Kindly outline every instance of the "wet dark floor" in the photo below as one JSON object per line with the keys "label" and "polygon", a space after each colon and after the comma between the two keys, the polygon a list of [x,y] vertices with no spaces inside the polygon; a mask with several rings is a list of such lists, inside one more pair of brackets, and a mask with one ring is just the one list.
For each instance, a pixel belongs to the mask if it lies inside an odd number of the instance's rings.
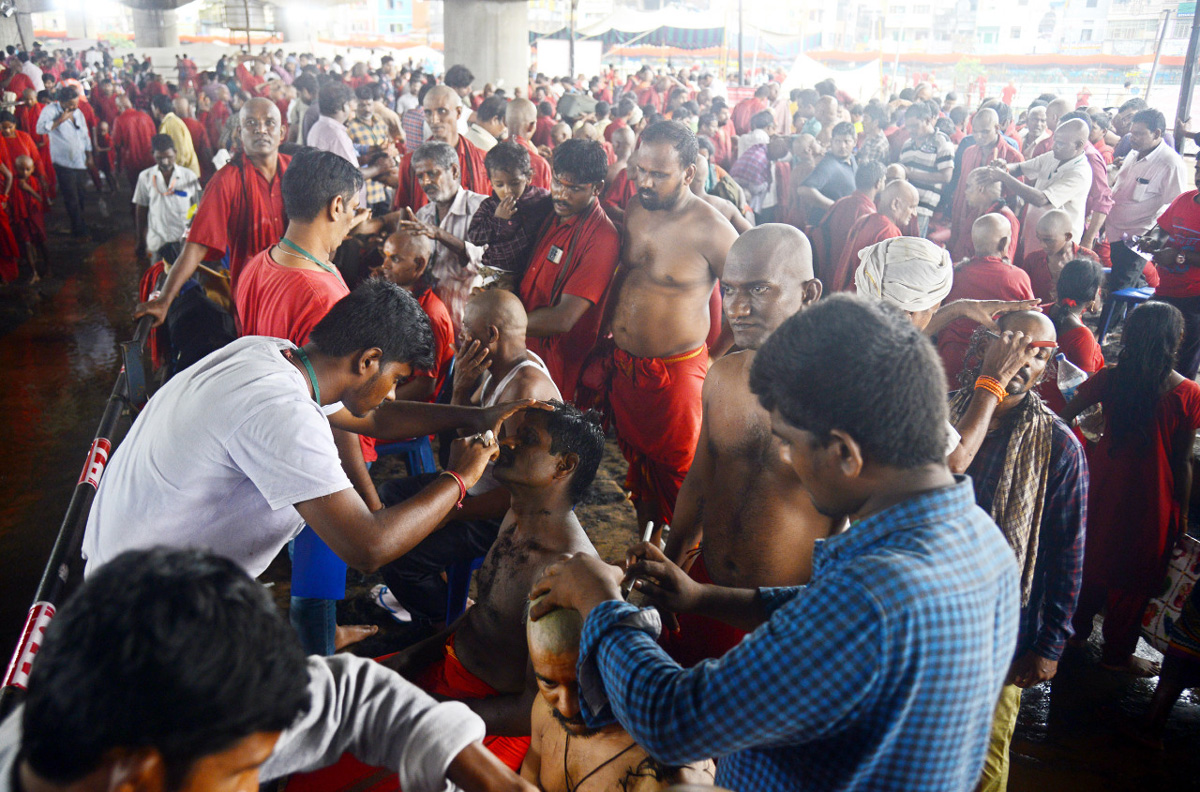
{"label": "wet dark floor", "polygon": [[[140,272],[132,254],[134,243],[127,193],[105,197],[111,216],[102,218],[94,192],[88,194],[89,221],[106,239],[79,244],[62,235],[52,235],[49,245],[59,276],[35,287],[0,287],[0,493],[0,664],[8,660],[118,368],[116,343],[131,334],[130,312],[134,304]],[[1131,723],[1146,709],[1154,682],[1127,680],[1097,668],[1098,647],[1091,645],[1085,652],[1065,657],[1056,680],[1026,692],[1012,754],[1010,789],[1016,792],[1129,792],[1200,789],[1200,695],[1189,690],[1174,710],[1162,752],[1149,751],[1123,736],[1120,728]],[[374,615],[355,600],[343,604],[357,612],[344,621],[373,619]],[[50,229],[66,224],[57,206],[50,217]]]}

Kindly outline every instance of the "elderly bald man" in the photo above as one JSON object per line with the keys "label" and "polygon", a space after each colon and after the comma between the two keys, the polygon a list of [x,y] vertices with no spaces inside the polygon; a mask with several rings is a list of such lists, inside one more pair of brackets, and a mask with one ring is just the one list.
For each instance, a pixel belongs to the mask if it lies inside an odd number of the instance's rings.
{"label": "elderly bald man", "polygon": [[287,223],[283,205],[281,182],[291,158],[279,152],[283,126],[278,106],[264,98],[253,98],[244,104],[239,113],[239,128],[242,150],[212,178],[198,206],[184,247],[174,264],[159,296],[137,306],[133,316],[152,315],[156,326],[165,320],[168,308],[203,260],[220,258],[228,252],[231,286],[235,286],[243,264],[251,257],[274,244],[283,236]]}
{"label": "elderly bald man", "polygon": [[[459,119],[465,111],[458,93],[446,85],[437,85],[428,91],[422,105],[430,132],[425,142],[441,141],[455,148],[458,158],[462,188],[487,196],[493,191],[484,162],[485,153],[460,134],[458,126]],[[398,185],[394,198],[393,209],[409,208],[415,212],[428,203],[428,197],[418,184],[411,151],[404,156],[399,168]]]}
{"label": "elderly bald man", "polygon": [[[764,224],[742,234],[730,248],[721,280],[724,313],[739,351],[721,357],[710,367],[702,392],[703,417],[695,455],[679,494],[665,554],[700,583],[735,587],[792,586],[807,583],[811,575],[811,560],[815,540],[828,537],[835,528],[830,519],[819,514],[789,467],[779,456],[779,442],[771,433],[771,418],[749,389],[749,372],[758,348],[787,318],[817,302],[823,292],[821,282],[814,277],[810,242],[798,229],[785,224]],[[704,616],[688,614],[679,616],[680,630],[667,635],[663,645],[675,660],[686,667],[726,654],[746,633]]]}
{"label": "elderly bald man", "polygon": [[853,275],[859,261],[860,251],[883,240],[901,236],[915,215],[919,200],[919,194],[916,188],[904,179],[897,179],[886,184],[875,199],[876,213],[861,216],[850,229],[848,240],[842,250],[840,258],[827,286],[829,292],[850,290],[853,285]]}
{"label": "elderly bald man", "polygon": [[[1051,151],[1021,163],[1007,163],[997,159],[980,177],[1000,182],[1009,193],[1022,199],[1029,205],[1021,231],[1025,255],[1043,249],[1036,232],[1037,223],[1044,214],[1052,209],[1061,209],[1070,217],[1073,239],[1083,240],[1086,204],[1094,174],[1086,157],[1085,148],[1088,143],[1088,127],[1082,120],[1072,119],[1061,124],[1055,132]],[[1024,176],[1027,183],[1017,180],[1017,176]]]}

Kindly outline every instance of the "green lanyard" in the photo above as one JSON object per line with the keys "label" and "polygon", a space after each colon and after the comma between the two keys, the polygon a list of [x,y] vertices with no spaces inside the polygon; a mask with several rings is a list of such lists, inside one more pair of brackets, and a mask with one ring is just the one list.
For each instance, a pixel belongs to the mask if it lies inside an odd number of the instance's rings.
{"label": "green lanyard", "polygon": [[307,354],[303,348],[298,347],[293,351],[299,358],[305,370],[310,383],[314,392],[314,399],[319,406],[321,402],[320,388],[314,368]]}
{"label": "green lanyard", "polygon": [[290,248],[298,254],[316,264],[328,273],[335,273],[335,268],[317,258],[306,250],[285,237],[280,239],[279,246]]}

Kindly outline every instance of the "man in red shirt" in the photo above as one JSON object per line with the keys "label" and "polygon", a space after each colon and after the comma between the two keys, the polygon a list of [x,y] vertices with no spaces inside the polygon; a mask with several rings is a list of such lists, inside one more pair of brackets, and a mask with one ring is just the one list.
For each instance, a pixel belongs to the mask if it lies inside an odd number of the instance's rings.
{"label": "man in red shirt", "polygon": [[859,219],[876,212],[875,198],[885,185],[885,164],[877,161],[870,161],[860,165],[855,173],[855,191],[836,201],[812,229],[811,238],[816,276],[824,283],[831,282],[836,271],[836,265],[840,262],[844,247],[851,237],[851,230]]}
{"label": "man in red shirt", "polygon": [[582,364],[597,342],[604,315],[605,299],[620,257],[620,236],[599,202],[607,171],[607,157],[599,142],[574,138],[554,149],[554,177],[551,189],[553,212],[544,223],[521,284],[520,296],[528,314],[527,348],[542,358],[565,400],[573,402]]}
{"label": "man in red shirt", "polygon": [[287,222],[280,183],[291,158],[278,152],[283,129],[277,106],[263,98],[254,98],[244,104],[240,116],[240,132],[243,151],[213,177],[204,193],[197,209],[182,252],[173,265],[160,295],[137,306],[133,316],[152,315],[156,326],[163,321],[171,304],[203,259],[228,256],[231,285],[235,292],[241,268],[248,259],[278,241],[283,235]]}
{"label": "man in red shirt", "polygon": [[[977,219],[971,228],[975,256],[956,270],[953,285],[944,302],[949,303],[962,299],[979,300],[1024,301],[1035,299],[1028,274],[1011,263],[1007,257],[1012,231],[1008,220],[1000,214],[987,214]],[[961,318],[953,321],[937,333],[937,345],[951,390],[958,388],[958,377],[964,366],[964,356],[969,346],[971,337],[978,324],[969,319]]]}
{"label": "man in red shirt", "polygon": [[115,168],[123,171],[130,185],[136,185],[140,172],[155,164],[151,142],[152,138],[157,134],[157,124],[148,114],[133,108],[128,97],[120,96],[116,98],[116,106],[120,112],[113,125],[112,132],[113,150],[116,156]]}
{"label": "man in red shirt", "polygon": [[742,100],[734,106],[731,116],[735,131],[739,135],[748,134],[751,130],[750,121],[756,114],[768,108],[768,99],[771,89],[765,84],[758,87],[753,96]]}
{"label": "man in red shirt", "polygon": [[505,113],[505,123],[510,135],[510,139],[522,146],[529,153],[532,172],[530,184],[541,189],[549,190],[551,186],[551,169],[549,163],[539,153],[531,141],[537,126],[537,108],[528,99],[516,98],[508,102]]}
{"label": "man in red shirt", "polygon": [[22,63],[15,55],[9,57],[6,62],[6,67],[0,74],[0,91],[10,91],[20,97],[26,89],[34,89],[35,87],[30,77],[21,71]]}
{"label": "man in red shirt", "polygon": [[[1154,298],[1173,305],[1184,314],[1184,336],[1177,356],[1179,373],[1188,379],[1194,379],[1200,369],[1200,193],[1194,189],[1182,194],[1172,202],[1158,219],[1156,227],[1144,236],[1166,238],[1163,247],[1153,255],[1160,280]],[[1200,163],[1195,177],[1200,181]]]}
{"label": "man in red shirt", "polygon": [[902,178],[888,183],[879,193],[876,201],[877,211],[860,217],[851,228],[837,265],[826,286],[830,293],[852,290],[854,273],[859,263],[859,251],[890,238],[902,236],[901,228],[907,226],[914,216],[919,200],[919,195],[915,187]]}
{"label": "man in red shirt", "polygon": [[[463,111],[461,99],[455,90],[445,85],[437,85],[427,92],[423,104],[426,120],[431,132],[425,142],[436,141],[444,142],[455,148],[460,166],[462,188],[485,195],[491,194],[492,188],[484,162],[484,153],[458,132],[458,120]],[[413,151],[404,156],[399,168],[398,182],[393,205],[395,209],[409,208],[415,211],[428,203],[428,198],[417,182],[415,170],[412,163]]]}
{"label": "man in red shirt", "polygon": [[[338,301],[350,291],[330,259],[358,216],[358,193],[364,183],[358,169],[333,153],[306,149],[297,155],[289,176],[280,180],[290,219],[285,235],[277,243],[247,260],[234,292],[242,336],[257,335],[288,339],[299,346],[307,345],[311,331]],[[308,526],[296,539],[293,563],[291,620],[307,653],[325,655],[377,632],[377,627],[364,625],[334,629],[335,600],[343,598],[346,566]],[[376,512],[382,507],[362,457],[358,436],[335,428],[333,434],[345,472],[369,509]],[[329,579],[340,579],[341,585],[329,584]]]}

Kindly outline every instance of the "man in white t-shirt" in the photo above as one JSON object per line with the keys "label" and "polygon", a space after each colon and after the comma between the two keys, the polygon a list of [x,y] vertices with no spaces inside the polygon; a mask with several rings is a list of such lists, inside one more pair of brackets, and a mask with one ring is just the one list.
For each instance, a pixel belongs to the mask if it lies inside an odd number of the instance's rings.
{"label": "man in white t-shirt", "polygon": [[169,135],[157,134],[151,140],[154,158],[157,164],[142,171],[139,175],[132,199],[135,209],[138,242],[135,253],[139,258],[147,254],[153,256],[163,245],[180,241],[186,229],[191,207],[198,204],[201,188],[198,176],[188,168],[176,167],[176,153],[173,139]]}
{"label": "man in white t-shirt", "polygon": [[310,333],[310,343],[299,349],[286,340],[252,336],[239,339],[175,376],[153,397],[107,465],[91,509],[83,541],[87,576],[123,551],[156,545],[203,547],[238,562],[251,576],[259,576],[305,522],[349,565],[368,572],[404,554],[432,532],[456,506],[499,450],[491,434],[459,440],[455,465],[406,502],[375,512],[369,510],[342,470],[330,427],[384,439],[398,439],[463,428],[483,433],[531,401],[485,409],[392,401],[396,382],[431,363],[432,334],[421,307],[408,293],[385,281],[369,281],[338,302]]}
{"label": "man in white t-shirt", "polygon": [[[1051,151],[1024,162],[1010,164],[998,160],[986,169],[980,169],[982,179],[1000,182],[1010,194],[1016,195],[1029,205],[1021,229],[1025,255],[1043,249],[1036,233],[1037,221],[1050,209],[1059,209],[1067,213],[1071,220],[1074,239],[1083,239],[1086,201],[1092,182],[1092,170],[1085,153],[1088,140],[1089,129],[1081,119],[1071,119],[1059,125],[1054,132],[1054,145]],[[1022,183],[1015,176],[1024,176],[1031,184]]]}

